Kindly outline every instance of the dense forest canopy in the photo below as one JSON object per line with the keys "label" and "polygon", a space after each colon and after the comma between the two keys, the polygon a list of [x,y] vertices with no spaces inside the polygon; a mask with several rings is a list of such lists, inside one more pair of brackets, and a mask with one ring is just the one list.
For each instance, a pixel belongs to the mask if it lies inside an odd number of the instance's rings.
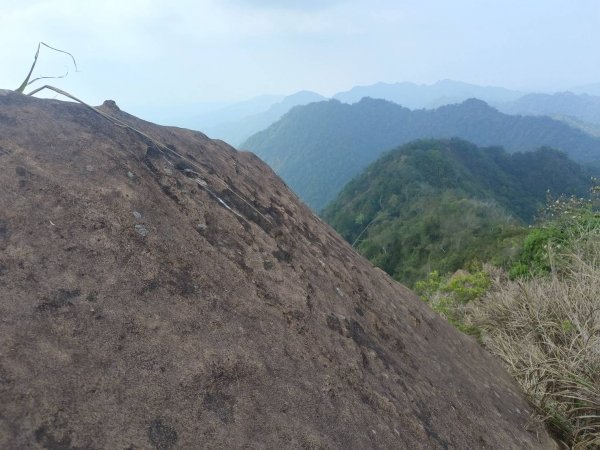
{"label": "dense forest canopy", "polygon": [[510,154],[500,147],[481,148],[463,140],[423,140],[410,143],[386,154],[349,183],[334,201],[323,210],[323,217],[351,243],[356,242],[357,247],[365,256],[402,282],[410,284],[434,270],[445,272],[456,270],[473,260],[506,260],[513,256],[514,238],[522,234],[522,225],[531,222],[549,195],[570,194],[583,197],[589,189],[590,178],[586,171],[560,151],[544,148],[532,152]]}

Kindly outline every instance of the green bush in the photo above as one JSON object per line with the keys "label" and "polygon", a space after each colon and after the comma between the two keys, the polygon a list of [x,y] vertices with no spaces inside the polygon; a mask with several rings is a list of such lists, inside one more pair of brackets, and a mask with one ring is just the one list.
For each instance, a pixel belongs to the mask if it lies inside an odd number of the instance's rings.
{"label": "green bush", "polygon": [[415,284],[415,290],[433,309],[457,328],[464,333],[478,337],[480,333],[478,327],[465,323],[465,306],[485,294],[488,290],[491,284],[490,276],[484,269],[474,266],[470,272],[460,271],[451,276],[442,277],[437,271],[432,271],[427,279],[419,281]]}
{"label": "green bush", "polygon": [[517,260],[510,269],[510,277],[514,279],[519,278],[528,279],[539,276],[545,276],[554,271],[560,272],[568,269],[568,263],[561,255],[572,253],[575,244],[581,245],[580,239],[583,235],[589,237],[596,233],[600,233],[600,214],[595,207],[595,193],[599,192],[597,186],[591,189],[592,196],[590,199],[574,198],[562,198],[549,202],[538,223],[525,238],[522,250]]}
{"label": "green bush", "polygon": [[509,277],[502,270],[491,266],[470,268],[469,272],[459,271],[450,277],[433,270],[427,279],[415,283],[415,290],[432,308],[460,330],[475,336],[491,352],[502,360],[536,408],[540,418],[546,421],[555,435],[566,447],[579,450],[600,448],[600,217],[598,201],[600,186],[592,187],[590,199],[562,198],[550,202],[535,226],[531,227],[521,246],[519,257],[511,267]]}
{"label": "green bush", "polygon": [[486,293],[490,286],[490,279],[489,274],[481,270],[470,273],[460,273],[453,276],[442,289],[445,292],[454,296],[457,301],[462,304],[466,304],[471,301],[476,299]]}

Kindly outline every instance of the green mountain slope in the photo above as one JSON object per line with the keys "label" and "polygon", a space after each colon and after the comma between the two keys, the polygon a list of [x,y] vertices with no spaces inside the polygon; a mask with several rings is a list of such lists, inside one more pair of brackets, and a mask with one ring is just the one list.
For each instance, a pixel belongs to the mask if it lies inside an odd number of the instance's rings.
{"label": "green mountain slope", "polygon": [[460,139],[445,140],[427,140],[412,142],[386,154],[349,183],[335,200],[323,212],[323,217],[350,242],[356,242],[358,250],[377,265],[400,281],[410,284],[434,270],[446,273],[459,269],[474,260],[499,262],[509,259],[517,237],[523,233],[522,223],[531,221],[537,210],[544,204],[547,193],[585,195],[591,180],[583,169],[560,152],[546,148],[532,152],[510,154],[498,147],[481,148]]}
{"label": "green mountain slope", "polygon": [[334,100],[296,107],[267,129],[252,136],[241,147],[253,151],[270,165],[307,204],[319,211],[338,194],[345,184],[384,152],[414,139],[459,137],[484,146],[501,145],[510,152],[532,150],[545,146],[561,149],[576,161],[592,164],[600,159],[600,138],[593,137],[562,122],[545,117],[512,116],[501,113],[479,100],[471,99],[460,104],[444,106],[434,110],[410,110],[388,101],[366,98],[352,105],[344,104]]}

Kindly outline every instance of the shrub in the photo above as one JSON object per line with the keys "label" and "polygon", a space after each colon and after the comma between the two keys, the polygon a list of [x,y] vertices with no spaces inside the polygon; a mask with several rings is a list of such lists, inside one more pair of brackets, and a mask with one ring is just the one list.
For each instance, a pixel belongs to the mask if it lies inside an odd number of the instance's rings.
{"label": "shrub", "polygon": [[569,262],[560,256],[572,251],[576,241],[579,245],[578,252],[584,251],[581,240],[585,235],[588,239],[600,231],[600,213],[595,209],[596,197],[599,192],[599,186],[594,186],[591,190],[591,198],[587,199],[572,197],[568,198],[562,197],[558,199],[549,201],[538,222],[537,226],[532,229],[526,237],[519,258],[512,266],[510,270],[511,279],[522,278],[529,278],[537,276],[546,276],[554,270],[559,272],[568,268]]}
{"label": "shrub", "polygon": [[462,332],[479,337],[478,327],[465,323],[465,306],[470,302],[480,297],[489,289],[491,281],[489,274],[481,268],[474,267],[471,272],[459,271],[450,277],[443,277],[436,271],[432,272],[427,279],[418,281],[415,286],[415,291],[437,312]]}
{"label": "shrub", "polygon": [[509,276],[501,269],[490,266],[470,268],[470,272],[458,271],[451,278],[433,271],[427,279],[416,283],[416,292],[436,311],[463,332],[477,336],[482,344],[501,359],[523,389],[538,412],[564,444],[574,449],[600,449],[600,217],[598,201],[600,186],[592,188],[591,199],[563,198],[550,202],[536,226],[531,228],[523,243],[519,258],[511,267]]}
{"label": "shrub", "polygon": [[[470,304],[464,312],[466,325],[479,329],[483,345],[501,359],[522,387],[541,416],[565,444],[574,449],[600,449],[600,226],[586,230],[567,230],[568,244],[567,252],[554,255],[560,262],[560,270],[552,270],[546,278],[494,281],[493,286],[483,298]],[[549,254],[549,267],[555,267],[554,256]]]}

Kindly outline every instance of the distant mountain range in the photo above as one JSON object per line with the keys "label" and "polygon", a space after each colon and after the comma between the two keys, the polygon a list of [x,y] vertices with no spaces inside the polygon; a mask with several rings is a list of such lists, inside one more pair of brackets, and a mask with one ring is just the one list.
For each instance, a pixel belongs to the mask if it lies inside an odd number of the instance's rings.
{"label": "distant mountain range", "polygon": [[494,105],[501,111],[508,114],[537,115],[543,115],[559,117],[567,117],[587,123],[596,125],[600,125],[600,97],[583,94],[578,95],[571,92],[563,92],[552,94],[528,94],[512,102],[498,103]]}
{"label": "distant mountain range", "polygon": [[340,194],[323,212],[323,218],[351,243],[355,242],[359,250],[374,263],[402,282],[410,284],[434,270],[444,273],[455,271],[472,261],[508,260],[511,256],[512,238],[520,233],[519,223],[529,222],[546,201],[547,189],[553,194],[586,195],[590,184],[589,174],[557,150],[543,149],[532,152],[509,154],[499,147],[481,148],[462,140],[423,140],[410,143],[384,155],[346,185]]}
{"label": "distant mountain range", "polygon": [[388,101],[365,98],[351,106],[335,100],[308,104],[294,108],[270,127],[250,137],[241,147],[253,151],[271,166],[309,206],[318,211],[336,196],[348,181],[387,150],[415,139],[459,137],[483,146],[502,146],[510,152],[534,150],[544,146],[560,149],[577,161],[600,168],[600,139],[589,135],[560,121],[545,117],[512,116],[502,113],[479,100],[471,99],[459,104],[443,106],[435,110],[411,110]]}
{"label": "distant mountain range", "polygon": [[600,83],[591,83],[593,84],[589,84],[581,86],[577,86],[570,89],[569,90],[577,94],[586,94],[596,96],[600,96]]}
{"label": "distant mountain range", "polygon": [[[332,98],[348,104],[356,103],[366,97],[387,100],[410,109],[433,109],[446,105],[460,103],[471,98],[477,98],[508,114],[535,115],[546,115],[565,122],[588,133],[600,136],[600,83],[573,88],[571,92],[561,92],[553,94],[530,93],[498,87],[477,85],[451,80],[443,80],[432,84],[418,84],[409,82],[389,83],[379,83],[363,86],[357,86],[347,91],[337,93]],[[175,107],[167,109],[149,106],[139,109],[138,113],[158,123],[175,125],[199,130],[213,138],[221,139],[237,147],[252,135],[270,126],[295,106],[326,100],[325,96],[309,91],[301,91],[291,95],[263,95],[244,101],[233,103],[208,103]]]}
{"label": "distant mountain range", "polygon": [[194,103],[174,105],[165,109],[163,104],[159,106],[150,104],[143,107],[136,108],[137,112],[147,119],[160,124],[174,126],[190,128],[196,130],[206,130],[224,123],[237,121],[250,115],[265,111],[274,104],[284,99],[285,95],[262,95],[244,101],[234,102],[216,102]]}
{"label": "distant mountain range", "polygon": [[[547,115],[566,122],[587,132],[600,134],[600,127],[597,104],[600,97],[592,96],[600,94],[600,84],[573,88],[571,92],[565,92],[554,94],[535,94],[493,86],[482,86],[451,80],[444,80],[431,84],[418,84],[409,82],[389,83],[379,83],[363,86],[357,86],[347,91],[337,93],[332,97],[344,103],[355,103],[366,97],[388,100],[411,109],[433,109],[450,104],[459,103],[471,98],[478,98],[508,114],[539,115]],[[312,91],[301,91],[291,95],[263,95],[240,102],[230,103],[212,103],[192,104],[166,109],[150,105],[138,109],[138,113],[158,123],[175,125],[200,130],[211,137],[221,139],[238,147],[250,136],[268,127],[295,106],[326,100],[326,97]]]}
{"label": "distant mountain range", "polygon": [[450,80],[442,80],[430,85],[407,82],[391,83],[380,83],[364,86],[358,86],[347,91],[336,94],[333,98],[345,103],[355,103],[366,97],[388,100],[411,109],[430,109],[449,104],[459,103],[471,98],[477,98],[489,103],[510,102],[522,97],[525,93],[498,87],[481,86]]}
{"label": "distant mountain range", "polygon": [[[191,114],[182,125],[198,129],[212,138],[221,139],[236,147],[240,146],[248,137],[268,127],[295,106],[326,100],[326,97],[312,91],[301,91],[288,96],[274,95],[266,95],[200,114]],[[366,97],[385,99],[412,109],[427,108],[434,108],[444,105],[461,102],[470,98],[477,98],[493,103],[514,101],[524,93],[499,87],[487,87],[449,80],[443,80],[430,85],[412,83],[408,82],[390,84],[386,83],[378,83],[366,86],[358,86],[348,91],[336,94],[332,97],[345,103],[355,103]]]}
{"label": "distant mountain range", "polygon": [[224,122],[210,123],[205,118],[204,125],[200,124],[202,131],[210,137],[223,140],[236,147],[245,141],[248,137],[257,132],[266,128],[273,123],[278,120],[293,107],[319,101],[325,100],[325,97],[313,92],[307,91],[300,91],[298,93],[278,99],[278,101],[272,103],[256,104],[261,106],[254,109],[249,108],[245,110],[247,114],[239,114],[231,120]]}
{"label": "distant mountain range", "polygon": [[544,115],[567,122],[588,132],[600,126],[600,96],[592,95],[586,92],[600,92],[600,84],[574,88],[578,94],[568,91],[551,94],[543,93],[529,93],[498,87],[481,86],[450,80],[442,80],[430,85],[406,82],[396,83],[377,83],[372,85],[355,87],[348,91],[336,94],[333,98],[345,103],[355,103],[366,97],[388,100],[411,109],[433,109],[449,104],[460,103],[473,97],[482,100],[506,114],[535,115]]}

